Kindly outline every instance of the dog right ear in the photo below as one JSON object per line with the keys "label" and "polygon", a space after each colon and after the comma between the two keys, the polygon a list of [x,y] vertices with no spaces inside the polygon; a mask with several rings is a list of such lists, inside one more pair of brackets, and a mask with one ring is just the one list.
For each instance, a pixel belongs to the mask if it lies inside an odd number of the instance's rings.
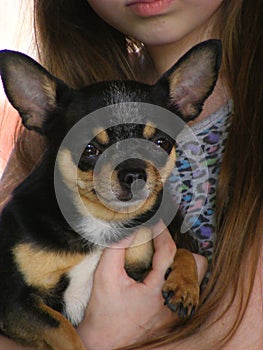
{"label": "dog right ear", "polygon": [[62,82],[54,77],[35,61],[29,57],[19,52],[5,50],[0,52],[0,71],[5,92],[10,102],[19,113],[22,119],[23,124],[27,129],[34,130],[41,134],[46,134],[47,125],[51,118],[54,117],[57,105],[58,92],[68,87]]}
{"label": "dog right ear", "polygon": [[188,122],[195,119],[199,115],[202,110],[203,105],[205,101],[212,92],[215,86],[218,77],[222,54],[222,46],[220,40],[214,39],[210,39],[194,46],[173,65],[158,81],[153,87],[159,93],[168,97],[168,104],[172,109],[183,121]]}

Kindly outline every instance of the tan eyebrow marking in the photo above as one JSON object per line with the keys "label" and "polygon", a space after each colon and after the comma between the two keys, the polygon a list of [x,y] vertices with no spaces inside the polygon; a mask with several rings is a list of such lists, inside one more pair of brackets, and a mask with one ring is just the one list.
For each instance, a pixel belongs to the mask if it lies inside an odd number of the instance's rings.
{"label": "tan eyebrow marking", "polygon": [[106,130],[102,128],[98,128],[94,130],[94,134],[96,135],[96,138],[99,143],[104,145],[108,144],[109,140],[109,138],[108,134]]}
{"label": "tan eyebrow marking", "polygon": [[145,125],[143,132],[143,136],[147,139],[151,138],[155,133],[156,132],[156,128],[153,123],[149,122]]}

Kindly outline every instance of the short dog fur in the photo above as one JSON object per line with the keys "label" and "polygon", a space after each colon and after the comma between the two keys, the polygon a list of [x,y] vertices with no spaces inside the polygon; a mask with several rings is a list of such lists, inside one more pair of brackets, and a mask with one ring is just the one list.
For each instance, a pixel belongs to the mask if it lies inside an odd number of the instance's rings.
{"label": "short dog fur", "polygon": [[[129,102],[155,104],[174,112],[185,122],[195,119],[201,112],[203,103],[213,90],[217,79],[221,57],[221,46],[218,40],[209,40],[194,47],[188,52],[153,85],[149,85],[133,81],[111,81],[97,83],[78,90],[71,89],[63,82],[53,76],[32,59],[21,53],[5,50],[0,53],[0,70],[5,91],[10,102],[18,111],[25,127],[41,134],[47,139],[47,148],[40,163],[25,180],[14,191],[11,199],[2,211],[0,219],[0,332],[22,344],[30,345],[37,349],[48,347],[55,350],[85,350],[83,345],[74,327],[80,322],[89,299],[94,271],[100,258],[103,248],[90,239],[98,236],[107,244],[118,242],[125,237],[123,227],[135,227],[151,218],[158,209],[162,198],[163,184],[168,177],[175,164],[175,141],[168,135],[155,127],[150,118],[146,124],[140,123],[140,116],[131,116],[130,123],[122,123],[106,129],[97,124],[92,131],[95,137],[86,145],[78,163],[69,149],[64,149],[57,159],[58,150],[64,137],[73,126],[86,115],[110,104]],[[115,169],[111,180],[115,195],[125,208],[133,205],[135,210],[128,214],[126,210],[113,210],[103,205],[94,189],[93,170],[96,163],[106,149],[122,139],[146,139],[167,153],[166,160],[159,165],[156,153],[156,164],[137,159],[125,160]],[[163,295],[166,305],[182,317],[189,317],[198,305],[199,293],[196,265],[191,253],[184,248],[191,248],[189,236],[169,228],[179,248],[174,260],[165,277]],[[76,206],[76,212],[80,218],[81,234],[71,228],[60,211],[54,191],[54,170],[56,159],[59,167],[59,176],[68,189],[68,200],[75,201],[75,195],[71,190],[74,181],[71,177],[72,171],[77,171],[77,188],[81,199],[92,215],[84,216]],[[133,278],[141,280],[150,269],[153,252],[150,229],[144,226],[134,240],[145,242],[126,250],[126,270]],[[131,186],[138,179],[143,180],[149,194],[143,206],[136,207],[136,202],[132,197]],[[111,201],[110,195],[99,182],[98,191]],[[107,175],[107,165],[108,159],[101,169],[101,178]],[[108,225],[105,230],[105,221]]]}

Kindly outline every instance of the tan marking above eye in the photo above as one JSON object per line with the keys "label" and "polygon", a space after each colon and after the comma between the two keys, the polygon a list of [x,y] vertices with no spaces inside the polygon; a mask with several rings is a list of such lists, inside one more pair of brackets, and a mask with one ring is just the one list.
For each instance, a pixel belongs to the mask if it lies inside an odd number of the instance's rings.
{"label": "tan marking above eye", "polygon": [[170,175],[172,171],[175,166],[176,158],[176,154],[175,147],[173,147],[168,158],[167,157],[167,161],[165,165],[161,170],[160,168],[160,174],[163,182],[165,182],[168,178]]}
{"label": "tan marking above eye", "polygon": [[95,135],[97,141],[101,144],[105,145],[108,144],[109,140],[109,136],[106,130],[102,128],[97,128],[93,130],[94,134],[94,137]]}
{"label": "tan marking above eye", "polygon": [[151,138],[156,132],[156,127],[150,122],[148,122],[145,126],[143,132],[143,136],[147,139]]}

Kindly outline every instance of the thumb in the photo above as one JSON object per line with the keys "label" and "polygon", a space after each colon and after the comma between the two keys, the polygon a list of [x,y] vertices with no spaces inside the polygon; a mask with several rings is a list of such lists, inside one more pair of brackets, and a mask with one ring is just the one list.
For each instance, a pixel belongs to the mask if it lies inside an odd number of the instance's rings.
{"label": "thumb", "polygon": [[198,280],[200,285],[202,281],[205,276],[206,273],[208,269],[208,262],[206,258],[205,257],[198,254],[193,254],[194,258],[196,262],[197,269],[198,275]]}

